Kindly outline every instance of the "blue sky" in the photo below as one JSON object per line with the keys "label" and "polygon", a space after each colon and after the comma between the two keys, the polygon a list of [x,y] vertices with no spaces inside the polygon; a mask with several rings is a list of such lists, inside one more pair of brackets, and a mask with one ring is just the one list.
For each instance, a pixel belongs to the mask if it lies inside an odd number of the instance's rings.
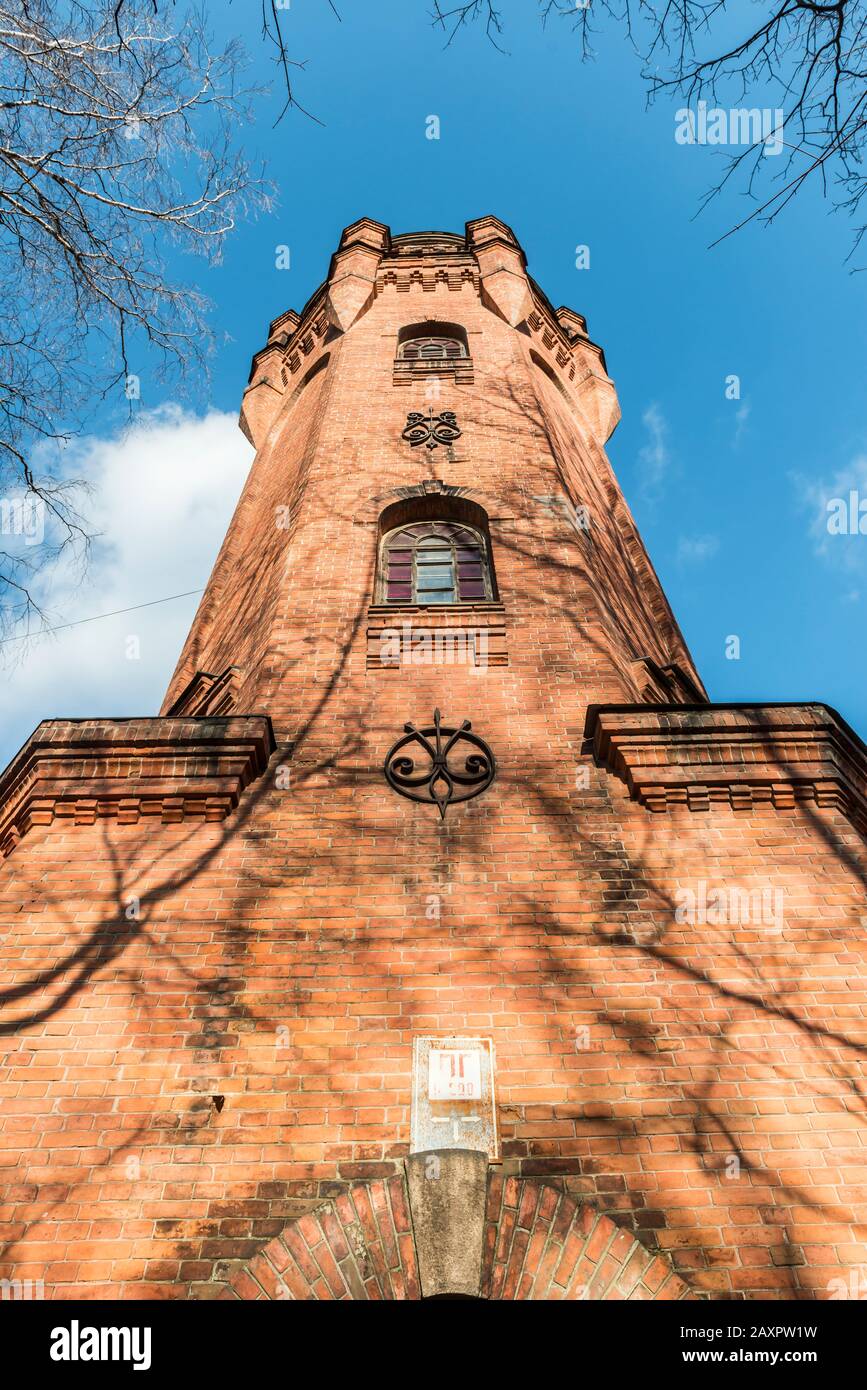
{"label": "blue sky", "polygon": [[[225,335],[208,389],[186,403],[189,411],[214,419],[236,415],[251,355],[265,340],[268,322],[288,307],[299,308],[322,280],[343,226],[366,214],[398,231],[463,228],[465,220],[492,212],[512,226],[528,254],[530,272],[552,300],[584,313],[618,387],[623,415],[608,454],[713,700],[827,701],[867,737],[864,624],[867,595],[867,536],[827,536],[824,499],[854,487],[867,499],[864,310],[867,275],[850,275],[851,225],[808,187],[772,229],[749,228],[709,251],[709,243],[748,210],[734,189],[696,219],[700,197],[720,173],[722,155],[707,146],[682,146],[674,140],[676,98],[647,109],[639,62],[616,25],[602,28],[594,62],[582,64],[566,25],[540,26],[532,3],[505,3],[508,57],[495,52],[480,29],[468,30],[448,49],[430,23],[428,0],[338,0],[339,24],[323,0],[296,0],[282,12],[289,53],[309,64],[298,76],[298,97],[326,123],[324,127],[291,112],[274,128],[280,94],[250,6],[223,1],[209,6],[210,22],[222,37],[249,23],[244,39],[256,79],[275,80],[274,96],[262,100],[244,143],[264,159],[278,195],[275,210],[235,230],[218,269],[180,258],[171,267],[177,277],[200,284],[214,302],[214,322]],[[154,711],[197,602],[192,597],[156,610],[152,660],[112,684],[111,666],[100,671],[99,689],[70,688],[71,707],[44,707],[27,678],[27,661],[9,676],[7,755],[41,716]],[[204,583],[249,457],[241,440],[211,532],[181,574],[179,556],[165,552],[147,591],[125,593],[131,604]],[[89,614],[119,606],[98,575],[78,598]],[[142,363],[142,412],[166,409],[166,397]],[[275,269],[275,246],[291,248],[291,270]],[[726,400],[725,381],[733,373],[740,377],[740,400]],[[170,527],[156,545],[184,547],[182,533]],[[575,269],[575,247],[590,247],[590,269]],[[112,620],[91,626],[92,641],[108,641]],[[426,139],[426,117],[440,116],[440,140]],[[725,659],[728,635],[740,637],[740,660]]]}

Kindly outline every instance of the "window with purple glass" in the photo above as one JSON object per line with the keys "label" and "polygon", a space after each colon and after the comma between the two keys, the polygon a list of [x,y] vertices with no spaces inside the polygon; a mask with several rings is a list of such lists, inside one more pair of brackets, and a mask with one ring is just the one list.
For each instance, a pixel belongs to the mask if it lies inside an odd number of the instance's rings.
{"label": "window with purple glass", "polygon": [[464,603],[490,599],[492,595],[485,540],[477,531],[465,525],[449,522],[420,522],[405,526],[388,534],[382,544],[380,601],[397,604],[410,603],[423,605]]}
{"label": "window with purple glass", "polygon": [[459,339],[443,336],[421,336],[408,339],[400,344],[398,350],[398,357],[403,360],[448,360],[466,357],[467,353],[465,346]]}

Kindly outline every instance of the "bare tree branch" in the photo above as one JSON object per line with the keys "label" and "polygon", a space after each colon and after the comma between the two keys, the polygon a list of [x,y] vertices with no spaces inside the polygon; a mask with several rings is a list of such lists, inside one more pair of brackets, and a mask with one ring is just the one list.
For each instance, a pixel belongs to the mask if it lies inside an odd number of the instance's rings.
{"label": "bare tree branch", "polygon": [[[758,206],[712,245],[755,220],[772,223],[807,181],[817,177],[835,206],[856,218],[867,194],[865,104],[867,96],[867,0],[761,0],[749,7],[726,0],[590,0],[537,0],[542,23],[561,18],[578,35],[582,60],[595,57],[594,42],[606,21],[623,29],[642,62],[650,100],[661,95],[681,95],[692,110],[700,101],[716,107],[729,100],[780,111],[785,155],[779,164],[767,157],[766,137],[751,140],[743,150],[728,159],[723,176],[702,202],[702,209],[740,175],[744,191]],[[450,43],[463,26],[484,19],[488,35],[498,48],[504,17],[490,0],[473,0],[443,11],[435,0],[434,23],[448,29]],[[853,253],[867,233],[867,222],[856,223]],[[765,181],[780,185],[771,196],[762,198],[757,189]],[[725,43],[714,43],[717,32],[726,34]]]}
{"label": "bare tree branch", "polygon": [[447,33],[446,47],[450,46],[460,30],[471,22],[484,18],[486,34],[498,51],[505,53],[497,40],[503,31],[502,14],[497,10],[491,0],[469,0],[469,3],[461,3],[449,9],[443,10],[439,0],[434,0],[433,22]]}
{"label": "bare tree branch", "polygon": [[170,381],[205,371],[211,345],[203,294],[168,279],[165,253],[171,246],[218,262],[225,237],[240,218],[270,204],[267,190],[234,145],[238,123],[246,118],[252,93],[239,86],[244,57],[236,41],[215,53],[199,13],[145,0],[0,0],[0,536],[0,627],[40,625],[43,619],[31,582],[41,565],[70,548],[85,556],[88,537],[76,504],[82,488],[65,475],[62,447],[74,431],[87,424],[98,401],[114,396],[133,402],[141,375],[153,365]]}

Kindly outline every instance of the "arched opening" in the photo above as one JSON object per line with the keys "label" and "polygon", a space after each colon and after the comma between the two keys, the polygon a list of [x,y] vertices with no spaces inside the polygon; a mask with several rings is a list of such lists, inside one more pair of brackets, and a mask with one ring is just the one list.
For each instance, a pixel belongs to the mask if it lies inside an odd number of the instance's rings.
{"label": "arched opening", "polygon": [[594,1207],[538,1178],[504,1178],[492,1167],[478,1192],[479,1210],[470,1210],[460,1202],[449,1208],[450,1239],[463,1241],[474,1221],[485,1223],[485,1241],[479,1240],[479,1266],[473,1277],[473,1291],[452,1292],[453,1281],[431,1281],[425,1274],[425,1242],[439,1237],[435,1230],[424,1233],[404,1174],[353,1183],[308,1214],[291,1220],[260,1252],[234,1274],[219,1296],[223,1299],[454,1301],[565,1301],[691,1299],[696,1297],[665,1255],[647,1247],[631,1232]]}
{"label": "arched opening", "polygon": [[459,1293],[439,1293],[423,1297],[420,1301],[427,1302],[456,1301],[467,1301],[478,1302],[489,1301],[478,1295],[467,1294]]}
{"label": "arched opening", "polygon": [[465,498],[453,498],[435,495],[405,499],[386,508],[380,517],[376,594],[375,602],[393,604],[460,604],[496,601],[498,597],[492,557],[487,515],[483,508]]}
{"label": "arched opening", "polygon": [[330,361],[331,352],[324,352],[308,370],[294,388],[289,398],[289,402],[294,402],[309,384],[313,380],[327,367]]}
{"label": "arched opening", "polygon": [[562,382],[557,374],[554,370],[534,349],[530,349],[530,357],[536,367],[549,379],[564,398],[568,399],[568,395]]}
{"label": "arched opening", "polygon": [[402,361],[448,361],[469,357],[469,351],[466,330],[458,324],[433,321],[427,321],[404,326],[399,330],[397,356]]}

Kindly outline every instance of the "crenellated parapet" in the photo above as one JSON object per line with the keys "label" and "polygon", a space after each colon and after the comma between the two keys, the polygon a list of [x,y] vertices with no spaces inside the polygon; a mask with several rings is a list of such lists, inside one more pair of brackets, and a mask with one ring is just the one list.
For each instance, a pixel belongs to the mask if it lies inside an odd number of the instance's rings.
{"label": "crenellated parapet", "polygon": [[388,227],[368,219],[362,219],[343,230],[339,250],[332,256],[326,287],[326,314],[330,323],[340,332],[346,332],[363,312],[375,296],[377,274],[380,264],[390,245],[391,235]]}
{"label": "crenellated parapet", "polygon": [[526,257],[510,228],[495,217],[489,216],[468,222],[466,228],[467,247],[475,257],[480,273],[480,293],[483,302],[514,328],[525,321],[533,309],[533,296],[526,270]]}
{"label": "crenellated parapet", "polygon": [[594,439],[602,447],[621,418],[614,385],[607,373],[603,351],[588,338],[585,318],[567,307],[555,310],[527,271],[527,259],[511,228],[494,216],[469,220],[464,233],[419,232],[393,236],[386,225],[365,217],[345,228],[330,264],[328,276],[300,313],[289,309],[271,324],[267,345],[255,354],[241,412],[241,428],[258,449],[282,408],[331,340],[348,332],[379,296],[389,293],[435,295],[440,292],[476,294],[487,309],[510,326],[529,334],[544,367],[582,414]]}

